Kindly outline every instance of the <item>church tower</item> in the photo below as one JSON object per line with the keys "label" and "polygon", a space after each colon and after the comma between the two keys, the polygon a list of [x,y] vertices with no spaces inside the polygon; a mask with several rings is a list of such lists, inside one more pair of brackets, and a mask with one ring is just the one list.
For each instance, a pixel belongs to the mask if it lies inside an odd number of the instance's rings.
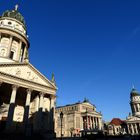
{"label": "church tower", "polygon": [[0,62],[23,62],[28,61],[28,55],[29,43],[26,28],[24,17],[18,12],[18,5],[16,5],[14,10],[8,10],[3,13],[0,19]]}
{"label": "church tower", "polygon": [[135,116],[140,116],[140,96],[139,92],[135,89],[133,88],[130,94],[130,100],[131,98],[130,104],[132,112],[132,115]]}
{"label": "church tower", "polygon": [[140,93],[133,87],[130,93],[130,103],[132,114],[130,112],[129,115],[126,119],[126,121],[125,121],[127,126],[127,130],[126,130],[128,134],[135,135],[140,135]]}

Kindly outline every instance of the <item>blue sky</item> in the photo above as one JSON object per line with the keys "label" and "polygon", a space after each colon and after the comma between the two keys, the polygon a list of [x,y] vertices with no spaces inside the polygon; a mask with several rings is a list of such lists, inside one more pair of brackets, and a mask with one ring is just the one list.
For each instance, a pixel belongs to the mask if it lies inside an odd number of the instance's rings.
{"label": "blue sky", "polygon": [[52,72],[54,72],[58,88],[57,95],[57,105],[64,105],[81,101],[86,97],[90,100],[90,102],[96,105],[98,111],[102,111],[104,120],[110,120],[114,117],[118,117],[124,120],[130,111],[130,92],[134,84],[135,88],[140,91],[140,46],[140,0],[63,0],[24,0],[20,1],[16,0],[1,0],[0,5],[0,13],[8,9],[13,9],[15,4],[19,2],[19,10],[25,18],[29,37],[31,46],[30,47],[30,62],[50,80]]}

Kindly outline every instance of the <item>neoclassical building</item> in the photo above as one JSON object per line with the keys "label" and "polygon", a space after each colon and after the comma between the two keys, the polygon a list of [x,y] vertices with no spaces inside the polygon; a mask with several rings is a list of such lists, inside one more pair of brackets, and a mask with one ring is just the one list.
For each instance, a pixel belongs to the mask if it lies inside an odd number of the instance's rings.
{"label": "neoclassical building", "polygon": [[130,94],[130,104],[132,113],[130,113],[126,120],[127,125],[128,133],[133,135],[137,135],[139,134],[140,136],[140,94],[137,90],[133,88]]}
{"label": "neoclassical building", "polygon": [[82,132],[87,132],[92,133],[96,132],[100,130],[102,130],[102,114],[96,111],[96,109],[95,105],[91,104],[86,98],[83,102],[79,102],[74,104],[71,104],[64,106],[57,107],[55,111],[56,112],[55,116],[55,128],[56,136],[59,137],[61,136],[61,122],[60,113],[63,112],[62,127],[62,134],[64,137],[79,136],[80,136]]}
{"label": "neoclassical building", "polygon": [[54,116],[55,106],[56,92],[57,88],[55,84],[54,76],[52,76],[52,80],[49,80],[34,67],[29,61],[29,56],[28,52],[30,45],[28,38],[27,33],[24,17],[20,14],[18,10],[18,6],[16,4],[15,9],[5,11],[0,18],[0,132],[17,133],[24,133],[31,136],[31,133],[37,133],[44,132],[45,134],[49,134],[54,133]]}

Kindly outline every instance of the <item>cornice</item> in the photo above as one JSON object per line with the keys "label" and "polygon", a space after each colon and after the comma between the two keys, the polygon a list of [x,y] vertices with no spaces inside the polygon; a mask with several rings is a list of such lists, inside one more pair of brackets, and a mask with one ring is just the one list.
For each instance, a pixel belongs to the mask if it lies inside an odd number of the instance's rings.
{"label": "cornice", "polygon": [[[9,28],[5,26],[1,27],[0,28],[1,32],[0,30],[1,33],[5,33],[11,35],[13,35],[18,38],[22,40],[25,40],[23,41],[28,43],[27,44],[29,47],[30,45],[29,41],[26,36],[19,31],[14,30]],[[9,33],[9,31],[10,31],[10,32]]]}

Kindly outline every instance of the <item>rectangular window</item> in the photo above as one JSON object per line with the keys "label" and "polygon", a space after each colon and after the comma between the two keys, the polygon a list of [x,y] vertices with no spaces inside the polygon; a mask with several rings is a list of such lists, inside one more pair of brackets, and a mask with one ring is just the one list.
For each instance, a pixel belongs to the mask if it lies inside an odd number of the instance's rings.
{"label": "rectangular window", "polygon": [[10,59],[13,59],[14,53],[12,50],[10,53]]}

